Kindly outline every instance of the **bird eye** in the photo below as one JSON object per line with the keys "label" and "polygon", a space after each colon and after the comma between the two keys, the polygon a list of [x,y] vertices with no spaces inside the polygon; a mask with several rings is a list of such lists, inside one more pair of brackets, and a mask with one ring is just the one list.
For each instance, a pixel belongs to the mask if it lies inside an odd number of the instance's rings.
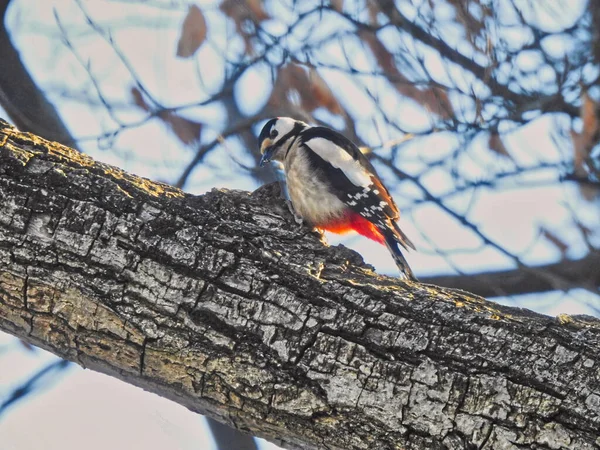
{"label": "bird eye", "polygon": [[270,134],[270,138],[273,139],[278,136],[278,131],[276,129],[272,129],[274,130],[271,130]]}

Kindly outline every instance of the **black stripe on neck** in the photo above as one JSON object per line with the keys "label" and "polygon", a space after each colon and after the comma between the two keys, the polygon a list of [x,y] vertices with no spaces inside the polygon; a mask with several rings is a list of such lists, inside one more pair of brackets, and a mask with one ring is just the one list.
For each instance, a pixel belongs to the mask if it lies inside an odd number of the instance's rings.
{"label": "black stripe on neck", "polygon": [[285,160],[294,143],[295,143],[298,138],[300,134],[306,127],[306,125],[300,122],[296,122],[293,129],[283,137],[286,139],[282,139],[282,142],[284,142],[295,134],[295,138],[292,140],[287,149],[283,158],[283,160]]}

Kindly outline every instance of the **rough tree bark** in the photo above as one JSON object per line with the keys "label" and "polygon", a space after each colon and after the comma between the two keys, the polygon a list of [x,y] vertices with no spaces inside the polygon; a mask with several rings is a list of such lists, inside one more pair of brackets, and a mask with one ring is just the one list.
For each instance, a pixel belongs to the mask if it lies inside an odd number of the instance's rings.
{"label": "rough tree bark", "polygon": [[587,317],[551,318],[520,309],[502,307],[465,292],[377,276],[352,250],[325,247],[313,232],[297,227],[271,185],[253,193],[215,190],[203,196],[190,196],[172,187],[142,179],[100,163],[67,148],[18,131],[0,121],[0,328],[61,356],[172,399],[192,409],[289,448],[372,449],[552,448],[591,449],[600,446],[600,321]]}

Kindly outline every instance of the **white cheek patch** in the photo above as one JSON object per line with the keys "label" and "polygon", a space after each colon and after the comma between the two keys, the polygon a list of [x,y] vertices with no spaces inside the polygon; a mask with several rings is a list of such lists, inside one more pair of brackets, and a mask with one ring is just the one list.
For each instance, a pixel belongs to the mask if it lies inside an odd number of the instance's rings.
{"label": "white cheek patch", "polygon": [[371,175],[366,169],[362,167],[358,161],[354,160],[350,154],[330,141],[324,138],[316,137],[306,142],[306,145],[322,158],[334,167],[342,170],[345,175],[355,186],[366,187],[372,184]]}
{"label": "white cheek patch", "polygon": [[292,131],[296,123],[292,118],[279,118],[275,124],[273,129],[277,130],[278,134],[276,138],[274,139],[274,143],[279,143],[280,144],[283,142],[279,142],[282,138]]}

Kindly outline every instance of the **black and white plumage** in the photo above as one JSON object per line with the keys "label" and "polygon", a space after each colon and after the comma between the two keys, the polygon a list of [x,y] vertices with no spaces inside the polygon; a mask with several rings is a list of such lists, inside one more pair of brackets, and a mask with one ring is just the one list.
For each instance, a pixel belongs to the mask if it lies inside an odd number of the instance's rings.
{"label": "black and white plumage", "polygon": [[399,219],[399,210],[371,164],[355,145],[340,133],[325,127],[312,127],[303,122],[285,117],[268,120],[258,137],[262,156],[261,165],[269,161],[278,161],[284,169],[288,193],[295,212],[307,222],[315,227],[337,233],[343,233],[353,230],[371,239],[386,245],[402,273],[409,279],[417,281],[400,249],[416,248],[395,222]]}

